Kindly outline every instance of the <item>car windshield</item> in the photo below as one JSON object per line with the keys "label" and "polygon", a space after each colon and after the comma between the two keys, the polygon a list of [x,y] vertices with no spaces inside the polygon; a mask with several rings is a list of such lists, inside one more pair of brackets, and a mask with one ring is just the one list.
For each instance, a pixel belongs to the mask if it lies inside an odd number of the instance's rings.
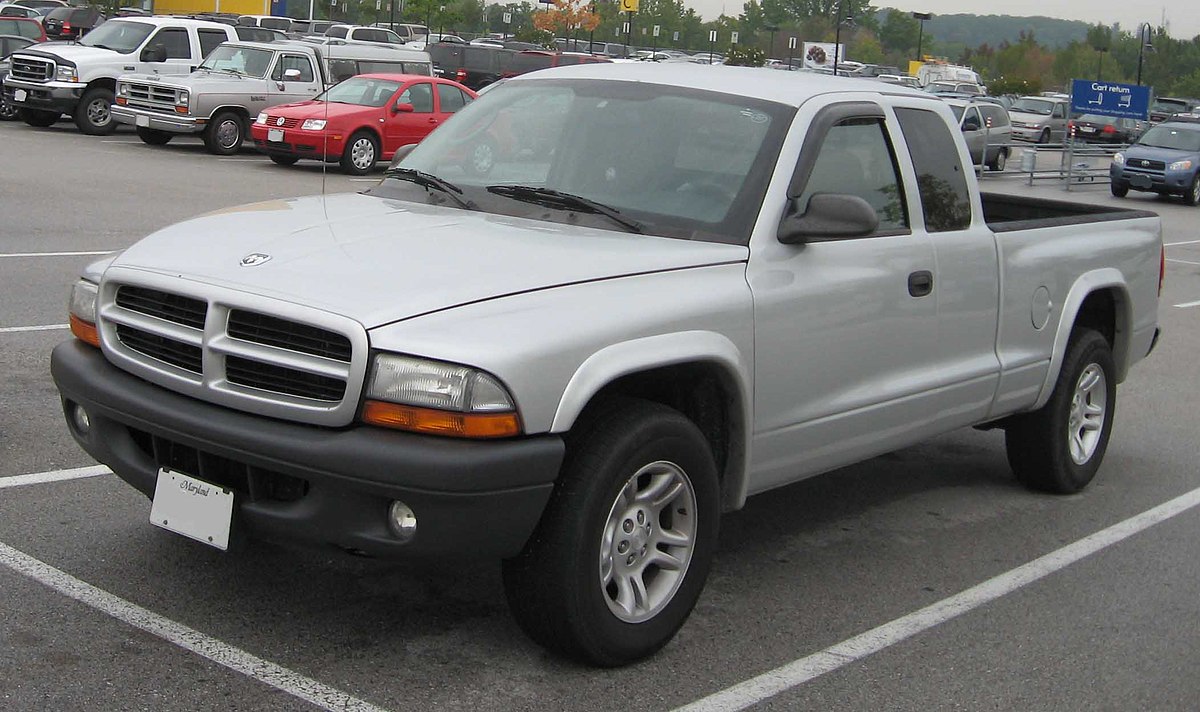
{"label": "car windshield", "polygon": [[200,65],[201,69],[230,72],[258,78],[265,76],[273,57],[274,53],[267,50],[223,44],[213,50]]}
{"label": "car windshield", "polygon": [[1158,112],[1173,113],[1186,111],[1188,107],[1187,102],[1178,100],[1166,99],[1157,99],[1153,105],[1152,110]]}
{"label": "car windshield", "polygon": [[[480,210],[571,223],[584,219],[588,225],[618,230],[611,219],[585,211],[549,210],[524,204],[513,195],[553,191],[583,198],[618,212],[625,219],[636,221],[645,233],[695,240],[747,244],[782,138],[796,109],[777,103],[688,88],[609,80],[512,80],[469,105],[422,142],[398,165],[438,176],[459,186]],[[384,180],[379,191],[413,191],[411,182]]]}
{"label": "car windshield", "polygon": [[1039,115],[1050,115],[1053,109],[1054,103],[1049,101],[1034,99],[1019,99],[1013,103],[1009,110],[1013,112],[1018,112],[1029,113]]}
{"label": "car windshield", "polygon": [[125,54],[131,53],[139,47],[155,28],[156,26],[142,22],[114,19],[100,25],[86,34],[78,43],[85,46],[91,46],[113,50]]}
{"label": "car windshield", "polygon": [[1200,152],[1200,130],[1159,125],[1151,128],[1137,141],[1138,145],[1191,152]]}
{"label": "car windshield", "polygon": [[341,82],[315,98],[320,101],[324,101],[372,107],[383,107],[402,85],[402,82],[374,78],[357,77]]}

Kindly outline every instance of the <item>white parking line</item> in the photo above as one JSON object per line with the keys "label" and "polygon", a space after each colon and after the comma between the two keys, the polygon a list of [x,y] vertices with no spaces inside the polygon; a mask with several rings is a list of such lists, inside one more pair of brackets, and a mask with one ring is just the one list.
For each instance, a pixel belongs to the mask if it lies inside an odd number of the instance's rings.
{"label": "white parking line", "polygon": [[1179,263],[1191,265],[1195,265],[1200,266],[1200,262],[1190,261],[1170,258],[1166,258],[1167,262]]}
{"label": "white parking line", "polygon": [[1189,241],[1185,241],[1170,243],[1164,243],[1164,246],[1174,246],[1185,245],[1196,244],[1200,243],[1200,240],[1193,240]]}
{"label": "white parking line", "polygon": [[166,618],[89,584],[0,542],[0,563],[25,576],[108,615],[230,669],[327,710],[342,712],[384,712],[380,708],[320,682],[253,655],[241,649]]}
{"label": "white parking line", "polygon": [[32,332],[65,329],[69,328],[69,324],[56,324],[52,325],[27,326],[17,327],[0,327],[0,333],[15,333]]}
{"label": "white parking line", "polygon": [[22,486],[94,477],[111,474],[111,470],[107,466],[97,465],[93,466],[21,475],[0,477],[0,489]]}
{"label": "white parking line", "polygon": [[103,251],[54,252],[34,253],[0,253],[0,258],[31,258],[45,257],[78,256],[105,255],[112,254],[116,250],[105,250]]}
{"label": "white parking line", "polygon": [[1200,306],[1200,301],[1194,301],[1192,302],[1184,303],[1173,305],[1177,308],[1190,308]]}
{"label": "white parking line", "polygon": [[944,623],[1052,574],[1086,557],[1193,508],[1200,504],[1200,487],[1138,515],[1118,523],[969,589],[869,631],[677,709],[676,712],[731,712],[747,708]]}

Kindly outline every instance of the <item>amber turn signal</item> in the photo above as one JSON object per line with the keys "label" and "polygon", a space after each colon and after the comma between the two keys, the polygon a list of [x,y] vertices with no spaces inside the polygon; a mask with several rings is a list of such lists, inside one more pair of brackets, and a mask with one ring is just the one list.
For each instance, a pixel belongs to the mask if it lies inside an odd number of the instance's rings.
{"label": "amber turn signal", "polygon": [[516,413],[464,413],[400,405],[386,402],[367,400],[363,406],[362,421],[368,424],[426,434],[477,439],[503,438],[520,434],[520,424]]}
{"label": "amber turn signal", "polygon": [[100,341],[96,326],[79,318],[72,313],[69,317],[70,330],[75,337],[95,347],[100,348]]}

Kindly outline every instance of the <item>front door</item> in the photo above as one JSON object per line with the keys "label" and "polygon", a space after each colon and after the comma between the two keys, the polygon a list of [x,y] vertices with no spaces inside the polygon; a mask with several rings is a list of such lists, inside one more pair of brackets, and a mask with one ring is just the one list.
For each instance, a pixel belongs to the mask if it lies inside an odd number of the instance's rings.
{"label": "front door", "polygon": [[[438,119],[435,110],[433,85],[427,81],[414,81],[405,87],[394,101],[390,102],[385,114],[383,151],[386,156],[405,145],[417,143],[437,125]],[[413,111],[394,111],[395,105],[411,105]]]}
{"label": "front door", "polygon": [[269,77],[270,81],[271,105],[311,100],[322,90],[310,58],[302,54],[279,53]]}

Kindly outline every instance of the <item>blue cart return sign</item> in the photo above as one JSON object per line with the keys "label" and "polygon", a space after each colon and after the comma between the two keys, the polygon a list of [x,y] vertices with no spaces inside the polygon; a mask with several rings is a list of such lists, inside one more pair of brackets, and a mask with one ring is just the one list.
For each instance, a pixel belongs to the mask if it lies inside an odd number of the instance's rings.
{"label": "blue cart return sign", "polygon": [[1150,99],[1150,87],[1109,82],[1075,79],[1072,84],[1071,108],[1073,112],[1083,114],[1092,114],[1144,120],[1148,119]]}

